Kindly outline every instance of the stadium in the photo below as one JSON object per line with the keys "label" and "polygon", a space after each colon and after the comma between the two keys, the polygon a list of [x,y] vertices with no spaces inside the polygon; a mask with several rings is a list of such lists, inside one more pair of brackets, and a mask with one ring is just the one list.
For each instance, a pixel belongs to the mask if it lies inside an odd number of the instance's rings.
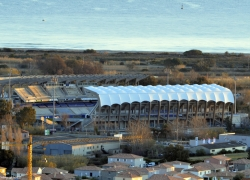
{"label": "stadium", "polygon": [[97,126],[100,131],[115,131],[113,130],[125,131],[128,126],[128,121],[138,120],[143,121],[151,127],[159,128],[165,123],[172,123],[177,120],[183,121],[188,124],[193,118],[200,119],[206,119],[210,126],[225,126],[224,121],[227,116],[232,117],[233,113],[234,97],[232,92],[226,88],[215,84],[191,85],[174,85],[140,86],[140,81],[148,77],[147,75],[60,75],[56,76],[25,76],[0,79],[2,97],[10,97],[14,104],[19,104],[22,106],[32,106],[36,111],[36,115],[37,123],[43,123],[49,127],[54,127],[58,130],[63,130],[62,121],[64,115],[67,115],[67,120],[69,128],[80,131],[89,130],[93,130],[93,125]]}

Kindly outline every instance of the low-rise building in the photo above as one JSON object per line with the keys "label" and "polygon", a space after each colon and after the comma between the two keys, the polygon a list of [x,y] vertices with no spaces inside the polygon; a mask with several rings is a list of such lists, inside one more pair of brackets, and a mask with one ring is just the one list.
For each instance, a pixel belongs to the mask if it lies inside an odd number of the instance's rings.
{"label": "low-rise building", "polygon": [[247,145],[242,143],[236,142],[226,142],[222,143],[206,144],[204,144],[192,147],[189,150],[190,152],[195,154],[197,150],[203,149],[206,153],[207,154],[218,154],[221,150],[225,149],[223,150],[234,152],[235,150],[246,151],[247,149]]}
{"label": "low-rise building", "polygon": [[143,158],[144,157],[132,154],[120,153],[121,154],[116,154],[108,157],[108,163],[117,162],[122,162],[128,164],[133,167],[145,167],[146,163]]}
{"label": "low-rise building", "polygon": [[101,174],[102,169],[96,166],[83,166],[85,167],[80,167],[75,169],[74,172],[75,175],[81,177],[86,176],[84,177],[93,178],[91,177],[99,178]]}
{"label": "low-rise building", "polygon": [[61,143],[49,144],[45,146],[45,149],[44,154],[49,155],[62,155],[66,154],[79,155],[92,156],[95,152],[100,151],[108,152],[109,149],[116,149],[120,148],[120,144],[119,141],[103,141],[101,142],[95,142],[87,143],[79,142],[65,143]]}

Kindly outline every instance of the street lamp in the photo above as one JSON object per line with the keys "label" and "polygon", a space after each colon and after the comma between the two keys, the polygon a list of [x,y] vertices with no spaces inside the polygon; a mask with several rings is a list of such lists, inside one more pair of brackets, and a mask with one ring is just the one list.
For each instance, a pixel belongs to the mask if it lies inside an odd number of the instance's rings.
{"label": "street lamp", "polygon": [[52,82],[54,83],[53,86],[53,130],[52,130],[54,133],[54,128],[55,114],[55,85],[56,85],[58,80],[56,76],[52,78]]}

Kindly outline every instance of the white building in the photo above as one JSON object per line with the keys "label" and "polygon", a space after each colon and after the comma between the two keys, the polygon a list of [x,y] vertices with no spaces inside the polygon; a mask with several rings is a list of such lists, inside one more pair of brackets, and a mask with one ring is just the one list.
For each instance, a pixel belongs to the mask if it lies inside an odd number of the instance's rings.
{"label": "white building", "polygon": [[134,155],[135,154],[131,154],[119,153],[121,154],[116,154],[108,157],[108,163],[117,162],[121,162],[126,163],[133,167],[145,167],[146,163],[145,161],[144,161],[142,156]]}

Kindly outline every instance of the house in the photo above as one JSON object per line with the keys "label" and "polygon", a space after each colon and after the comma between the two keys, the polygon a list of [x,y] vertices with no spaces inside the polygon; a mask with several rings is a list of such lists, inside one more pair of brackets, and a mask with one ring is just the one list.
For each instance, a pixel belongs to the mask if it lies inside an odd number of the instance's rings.
{"label": "house", "polygon": [[118,174],[112,179],[114,180],[143,180],[143,179],[139,172],[130,170],[131,171],[125,171]]}
{"label": "house", "polygon": [[43,167],[42,170],[42,174],[46,174],[46,175],[58,173],[67,174],[68,172],[69,171],[57,168]]}
{"label": "house", "polygon": [[[41,176],[35,173],[33,174],[32,175],[32,180],[41,180]],[[21,177],[20,180],[28,180],[28,175],[25,175]]]}
{"label": "house", "polygon": [[132,154],[120,153],[121,154],[116,154],[108,157],[108,163],[117,162],[121,162],[126,163],[133,167],[145,167],[146,163],[143,159],[143,157],[141,156],[136,155]]}
{"label": "house", "polygon": [[6,176],[6,168],[4,167],[0,167],[0,174],[1,174],[5,176]]}
{"label": "house", "polygon": [[234,178],[236,174],[235,172],[231,172],[225,171],[227,172],[218,172],[204,175],[204,180],[223,180],[221,179],[226,180],[233,180],[233,176]]}
{"label": "house", "polygon": [[181,178],[165,175],[167,174],[155,174],[148,179],[149,180],[183,180],[183,178]]}
{"label": "house", "polygon": [[196,176],[198,176],[202,178],[205,174],[211,174],[211,170],[208,170],[208,168],[203,166],[196,166],[194,167],[189,169],[185,169],[184,171],[190,173],[191,173]]}
{"label": "house", "polygon": [[[27,167],[23,168],[12,168],[11,172],[11,176],[19,178],[27,175],[28,169]],[[42,169],[39,167],[32,167],[32,172],[35,174],[42,174]],[[37,178],[39,177],[34,177]]]}
{"label": "house", "polygon": [[175,167],[171,164],[167,163],[162,163],[154,167],[159,169],[159,174],[167,174],[165,173],[175,171]]}
{"label": "house", "polygon": [[225,155],[220,155],[212,156],[204,160],[205,163],[211,163],[223,165],[227,167],[229,165],[229,161],[232,159],[228,157],[224,154]]}
{"label": "house", "polygon": [[203,178],[199,176],[197,176],[191,173],[180,173],[175,175],[174,176],[174,177],[181,178],[183,178],[185,180],[203,180]]}
{"label": "house", "polygon": [[240,159],[232,161],[229,163],[233,165],[233,170],[240,171],[248,169],[250,169],[250,160],[248,159]]}
{"label": "house", "polygon": [[115,166],[117,167],[113,167],[102,170],[101,173],[100,180],[113,180],[113,179],[117,174],[122,172],[127,169],[128,169],[127,167],[123,166]]}
{"label": "house", "polygon": [[115,141],[103,141],[87,143],[79,142],[61,143],[49,144],[45,146],[45,149],[44,154],[49,155],[60,155],[69,154],[76,155],[93,156],[95,152],[100,151],[107,153],[109,149],[116,149],[120,148],[120,144],[118,140],[113,140]]}
{"label": "house", "polygon": [[224,172],[226,171],[226,167],[224,165],[211,163],[200,162],[200,163],[193,164],[194,167],[200,166],[207,170],[208,171],[204,174],[208,174],[218,172]]}
{"label": "house", "polygon": [[47,175],[48,176],[53,180],[75,180],[76,179],[74,174],[66,173],[67,174],[61,173],[56,173]]}
{"label": "house", "polygon": [[170,161],[172,162],[167,162],[164,164],[168,164],[175,167],[175,169],[178,168],[188,169],[194,167],[190,165],[190,163],[179,161]]}
{"label": "house", "polygon": [[96,166],[83,166],[85,167],[80,167],[75,169],[74,172],[75,175],[81,177],[83,176],[93,178],[91,177],[99,178],[101,174],[102,168],[100,168]]}
{"label": "house", "polygon": [[128,168],[130,165],[126,163],[120,162],[111,162],[113,163],[109,163],[102,165],[102,168],[106,168],[115,167],[121,166],[126,167]]}
{"label": "house", "polygon": [[204,144],[193,147],[192,146],[189,150],[190,152],[195,154],[197,150],[203,149],[206,153],[207,154],[217,154],[223,150],[234,152],[235,150],[246,151],[247,149],[247,145],[242,143],[232,141],[232,142],[215,143],[213,144]]}

